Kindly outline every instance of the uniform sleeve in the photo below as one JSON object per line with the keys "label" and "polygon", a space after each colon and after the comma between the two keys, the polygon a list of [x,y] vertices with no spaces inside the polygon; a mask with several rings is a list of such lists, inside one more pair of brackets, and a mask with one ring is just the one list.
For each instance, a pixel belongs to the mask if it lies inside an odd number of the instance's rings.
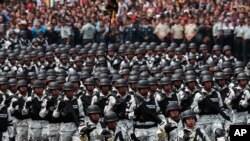
{"label": "uniform sleeve", "polygon": [[135,117],[134,111],[136,107],[136,103],[135,98],[134,96],[131,96],[131,100],[129,101],[128,112],[128,118],[130,119],[134,119]]}
{"label": "uniform sleeve", "polygon": [[211,141],[209,137],[204,130],[200,128],[200,130],[202,134],[204,137],[205,141]]}
{"label": "uniform sleeve", "polygon": [[221,94],[217,92],[218,97],[219,101],[219,107],[222,108],[224,104],[223,100],[222,99]]}
{"label": "uniform sleeve", "polygon": [[11,106],[14,104],[12,103],[18,100],[15,98],[14,97],[11,101],[10,106],[9,105],[8,109],[12,115],[13,113],[14,115],[15,110],[19,109],[18,108],[18,104],[16,107]]}
{"label": "uniform sleeve", "polygon": [[58,102],[58,103],[55,110],[53,112],[52,116],[55,118],[59,118],[60,114],[60,111],[58,110],[58,106],[60,102]]}
{"label": "uniform sleeve", "polygon": [[94,105],[97,101],[98,100],[97,96],[93,96],[91,101],[91,105]]}
{"label": "uniform sleeve", "polygon": [[23,115],[27,115],[29,112],[29,108],[26,107],[27,102],[33,101],[32,100],[32,98],[30,97],[28,97],[23,107],[22,112]]}
{"label": "uniform sleeve", "polygon": [[226,106],[230,108],[231,106],[231,102],[234,97],[235,97],[235,93],[233,89],[231,87],[229,90],[229,93],[228,97],[225,98],[225,104],[228,105]]}
{"label": "uniform sleeve", "polygon": [[198,101],[201,100],[201,96],[202,97],[200,93],[196,93],[194,99],[193,104],[192,102],[191,109],[196,113],[200,113],[201,112],[198,106]]}
{"label": "uniform sleeve", "polygon": [[80,99],[76,100],[78,101],[78,105],[79,109],[78,108],[79,112],[79,118],[80,124],[84,123],[84,116],[85,116],[84,112],[84,108],[81,100]]}
{"label": "uniform sleeve", "polygon": [[104,109],[104,113],[105,113],[112,110],[112,109],[116,102],[116,100],[114,96],[110,96],[108,100],[108,105],[106,105]]}
{"label": "uniform sleeve", "polygon": [[240,105],[245,108],[247,108],[249,105],[248,101],[250,98],[250,94],[249,90],[245,90],[244,93],[245,96],[243,100],[240,101],[239,105]]}
{"label": "uniform sleeve", "polygon": [[40,112],[39,111],[39,115],[41,118],[45,118],[49,111],[46,109],[47,104],[48,100],[46,99],[45,99],[42,104],[42,108]]}

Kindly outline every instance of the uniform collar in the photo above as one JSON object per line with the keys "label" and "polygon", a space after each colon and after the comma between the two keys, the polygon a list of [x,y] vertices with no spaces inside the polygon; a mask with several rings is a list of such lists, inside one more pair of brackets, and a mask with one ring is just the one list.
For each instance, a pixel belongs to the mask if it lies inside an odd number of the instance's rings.
{"label": "uniform collar", "polygon": [[63,99],[63,100],[68,101],[72,101],[76,99],[78,98],[74,96],[73,96],[72,100],[69,100],[65,95]]}

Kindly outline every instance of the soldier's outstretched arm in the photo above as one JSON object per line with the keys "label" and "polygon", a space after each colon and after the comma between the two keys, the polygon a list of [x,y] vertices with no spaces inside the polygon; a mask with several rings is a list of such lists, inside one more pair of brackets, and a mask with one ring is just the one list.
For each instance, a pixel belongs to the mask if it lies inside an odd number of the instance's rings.
{"label": "soldier's outstretched arm", "polygon": [[45,118],[49,111],[46,109],[47,104],[48,100],[46,99],[45,99],[42,104],[42,108],[40,112],[39,111],[39,116],[43,118]]}
{"label": "soldier's outstretched arm", "polygon": [[201,112],[198,105],[199,100],[203,99],[202,98],[201,94],[200,93],[196,93],[192,104],[191,105],[191,109],[196,113],[200,113]]}

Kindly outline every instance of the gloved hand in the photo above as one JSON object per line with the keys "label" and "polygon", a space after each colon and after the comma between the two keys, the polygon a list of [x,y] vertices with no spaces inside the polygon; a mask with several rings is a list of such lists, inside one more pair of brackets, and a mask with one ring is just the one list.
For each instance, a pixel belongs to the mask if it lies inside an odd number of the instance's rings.
{"label": "gloved hand", "polygon": [[111,132],[106,129],[103,129],[103,132],[102,130],[101,135],[105,136],[105,138],[111,138]]}
{"label": "gloved hand", "polygon": [[201,99],[198,101],[198,105],[200,109],[204,109],[206,105],[205,99]]}
{"label": "gloved hand", "polygon": [[168,133],[175,129],[176,128],[178,127],[176,126],[171,127],[171,125],[170,124],[166,124],[165,126],[165,130],[167,134]]}
{"label": "gloved hand", "polygon": [[14,108],[18,105],[18,101],[14,101],[12,104],[13,109]]}
{"label": "gloved hand", "polygon": [[27,101],[26,104],[26,108],[30,107],[32,105],[33,101]]}
{"label": "gloved hand", "polygon": [[58,110],[62,110],[65,106],[65,101],[60,101],[59,105],[58,106]]}
{"label": "gloved hand", "polygon": [[54,101],[51,99],[50,98],[47,102],[46,107],[47,110],[52,106],[54,105]]}
{"label": "gloved hand", "polygon": [[87,126],[83,126],[80,130],[80,134],[82,135],[86,135],[84,134],[88,135],[95,129],[97,128],[95,127]]}

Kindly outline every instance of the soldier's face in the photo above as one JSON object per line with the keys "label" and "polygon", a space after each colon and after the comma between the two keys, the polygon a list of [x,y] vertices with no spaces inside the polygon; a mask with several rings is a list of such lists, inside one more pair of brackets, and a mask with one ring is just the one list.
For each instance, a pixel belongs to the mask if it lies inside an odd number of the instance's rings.
{"label": "soldier's face", "polygon": [[150,85],[150,90],[153,91],[157,90],[157,85],[155,83],[154,85]]}
{"label": "soldier's face", "polygon": [[16,89],[17,91],[15,84],[14,86],[10,86],[10,91],[15,92],[16,92]]}
{"label": "soldier's face", "polygon": [[86,85],[86,89],[89,91],[93,91],[95,87],[94,85]]}
{"label": "soldier's face", "polygon": [[190,127],[194,127],[196,122],[196,121],[194,117],[188,117],[187,119],[186,117],[185,124],[186,126],[192,128]]}
{"label": "soldier's face", "polygon": [[106,85],[108,86],[101,86],[101,91],[104,93],[108,93],[109,89],[110,91],[110,86]]}
{"label": "soldier's face", "polygon": [[173,81],[174,86],[176,87],[180,87],[182,85],[182,81],[178,80],[177,81]]}
{"label": "soldier's face", "polygon": [[98,113],[92,113],[94,114],[90,114],[90,118],[92,122],[96,122],[99,121],[100,117],[100,114]]}
{"label": "soldier's face", "polygon": [[36,95],[42,95],[43,93],[44,88],[40,87],[41,88],[34,88],[34,91]]}
{"label": "soldier's face", "polygon": [[196,86],[196,82],[192,81],[194,82],[188,82],[188,86],[190,89],[194,89]]}
{"label": "soldier's face", "polygon": [[225,84],[225,79],[220,79],[222,80],[218,80],[217,83],[219,86],[224,86]]}
{"label": "soldier's face", "polygon": [[140,88],[139,90],[140,94],[144,96],[148,95],[148,93],[149,89],[147,88]]}
{"label": "soldier's face", "polygon": [[51,95],[54,96],[59,96],[60,92],[60,90],[58,89],[53,89],[55,90],[51,90]]}
{"label": "soldier's face", "polygon": [[165,84],[167,85],[163,85],[163,90],[166,92],[170,92],[172,89],[172,85],[170,84]]}
{"label": "soldier's face", "polygon": [[231,56],[231,50],[226,50],[225,53],[226,56]]}
{"label": "soldier's face", "polygon": [[64,91],[64,92],[67,98],[72,98],[74,96],[75,92],[74,90],[68,90]]}
{"label": "soldier's face", "polygon": [[19,88],[19,92],[22,93],[26,93],[27,91],[27,86],[20,86]]}
{"label": "soldier's face", "polygon": [[131,89],[137,89],[137,85],[139,84],[136,83],[131,83],[130,85]]}
{"label": "soldier's face", "polygon": [[79,88],[79,82],[78,81],[75,81],[71,83],[73,84],[75,88]]}
{"label": "soldier's face", "polygon": [[207,90],[211,90],[212,86],[212,82],[210,81],[206,81],[208,82],[204,82],[204,88]]}
{"label": "soldier's face", "polygon": [[221,55],[221,51],[220,50],[216,50],[215,52],[215,56],[216,54],[217,56]]}
{"label": "soldier's face", "polygon": [[246,79],[244,80],[239,80],[239,85],[242,86],[246,86],[248,84],[248,80]]}
{"label": "soldier's face", "polygon": [[172,110],[169,112],[169,116],[173,118],[178,118],[180,114],[179,110],[175,109],[177,110]]}
{"label": "soldier's face", "polygon": [[114,51],[108,51],[108,56],[112,56],[116,53]]}
{"label": "soldier's face", "polygon": [[2,84],[4,85],[0,85],[0,87],[2,91],[6,91],[8,89],[8,85],[6,84]]}
{"label": "soldier's face", "polygon": [[125,95],[127,93],[128,89],[127,87],[119,87],[117,88],[118,92],[122,95]]}
{"label": "soldier's face", "polygon": [[108,127],[109,130],[114,130],[116,128],[117,124],[117,122],[115,121],[111,122],[108,122],[106,123]]}

